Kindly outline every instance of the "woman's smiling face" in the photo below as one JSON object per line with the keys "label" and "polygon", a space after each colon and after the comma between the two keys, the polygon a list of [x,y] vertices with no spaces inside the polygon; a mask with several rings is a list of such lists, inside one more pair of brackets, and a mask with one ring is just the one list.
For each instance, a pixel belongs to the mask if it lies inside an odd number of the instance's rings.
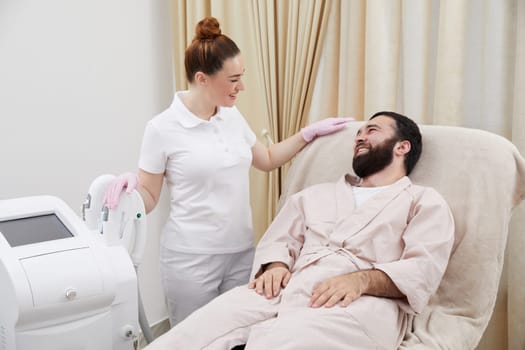
{"label": "woman's smiling face", "polygon": [[245,70],[242,56],[239,54],[224,61],[223,68],[215,74],[209,77],[210,96],[212,96],[215,103],[220,106],[230,107],[234,106],[237,98],[237,94],[244,89],[244,84],[242,80]]}

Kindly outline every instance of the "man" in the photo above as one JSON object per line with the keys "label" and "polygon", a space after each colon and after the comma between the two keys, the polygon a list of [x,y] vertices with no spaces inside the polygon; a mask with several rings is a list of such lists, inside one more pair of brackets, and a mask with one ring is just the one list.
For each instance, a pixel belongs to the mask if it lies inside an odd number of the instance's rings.
{"label": "man", "polygon": [[345,175],[338,182],[314,185],[291,196],[268,229],[257,247],[252,273],[252,279],[248,286],[239,287],[219,297],[195,312],[186,320],[152,343],[147,349],[228,349],[246,342],[246,350],[287,349],[397,349],[402,340],[410,317],[422,311],[437,288],[446,268],[454,238],[454,227],[452,215],[444,199],[433,189],[412,184],[408,177],[418,160],[422,149],[421,135],[416,124],[407,117],[391,112],[375,113],[358,132],[355,140],[353,166],[356,176]]}

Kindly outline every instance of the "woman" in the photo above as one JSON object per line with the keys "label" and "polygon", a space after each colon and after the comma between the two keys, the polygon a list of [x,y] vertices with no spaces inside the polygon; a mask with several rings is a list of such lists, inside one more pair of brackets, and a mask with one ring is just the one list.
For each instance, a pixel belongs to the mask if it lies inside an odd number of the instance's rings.
{"label": "woman", "polygon": [[104,202],[111,208],[117,207],[121,191],[126,188],[129,193],[136,188],[141,194],[148,213],[155,207],[159,199],[164,178],[170,193],[170,215],[164,227],[161,240],[161,272],[171,325],[175,325],[192,312],[218,295],[234,287],[248,282],[254,252],[251,213],[249,198],[249,165],[264,171],[270,171],[289,161],[296,153],[317,136],[331,133],[343,129],[350,118],[328,118],[304,128],[300,132],[281,142],[268,147],[257,141],[256,137],[235,105],[237,94],[244,89],[242,78],[244,74],[243,60],[239,49],[231,39],[222,34],[218,21],[212,17],[206,17],[197,24],[195,37],[185,53],[185,67],[190,89],[176,93],[171,106],[148,122],[145,131],[140,155],[138,176],[132,173],[121,174],[108,190]]}

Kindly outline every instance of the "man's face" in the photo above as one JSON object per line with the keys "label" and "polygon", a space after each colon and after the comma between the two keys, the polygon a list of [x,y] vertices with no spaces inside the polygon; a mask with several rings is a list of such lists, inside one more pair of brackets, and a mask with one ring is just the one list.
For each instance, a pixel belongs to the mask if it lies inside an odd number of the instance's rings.
{"label": "man's face", "polygon": [[370,121],[358,131],[355,142],[353,164],[353,168],[356,175],[363,178],[379,172],[392,163],[393,157],[393,149],[398,141],[394,131],[395,121],[389,117],[379,116]]}

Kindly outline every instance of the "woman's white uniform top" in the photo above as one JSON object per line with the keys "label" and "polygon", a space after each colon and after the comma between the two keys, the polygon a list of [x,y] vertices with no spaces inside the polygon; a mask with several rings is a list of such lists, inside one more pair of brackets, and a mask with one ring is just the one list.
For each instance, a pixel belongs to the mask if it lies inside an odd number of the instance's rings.
{"label": "woman's white uniform top", "polygon": [[170,193],[170,215],[164,227],[161,242],[168,249],[187,253],[206,254],[219,254],[239,252],[253,247],[252,218],[249,197],[249,171],[252,161],[251,147],[256,143],[256,136],[236,107],[220,107],[215,115],[208,121],[199,118],[189,111],[179,98],[188,92],[184,91],[176,93],[170,107],[149,121],[146,126],[140,154],[139,167],[144,171],[157,174],[165,173],[166,183]]}

